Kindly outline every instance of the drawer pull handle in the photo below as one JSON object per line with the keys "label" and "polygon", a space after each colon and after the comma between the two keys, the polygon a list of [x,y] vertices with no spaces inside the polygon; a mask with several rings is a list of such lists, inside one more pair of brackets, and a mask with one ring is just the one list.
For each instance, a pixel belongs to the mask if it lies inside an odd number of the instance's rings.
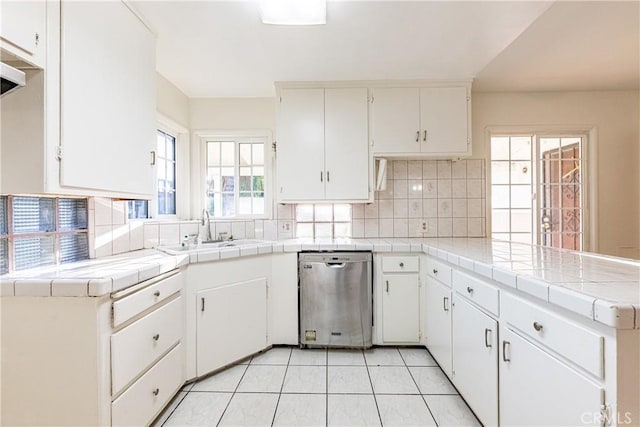
{"label": "drawer pull handle", "polygon": [[400,267],[404,267],[404,263],[402,262],[400,262],[399,265]]}
{"label": "drawer pull handle", "polygon": [[503,362],[509,362],[511,361],[510,354],[508,358],[507,356],[507,346],[508,346],[510,350],[510,342],[503,340],[502,351]]}
{"label": "drawer pull handle", "polygon": [[437,275],[438,274],[438,270],[436,269],[434,269],[432,270],[434,275]]}
{"label": "drawer pull handle", "polygon": [[386,292],[389,293],[389,282],[387,279],[386,284]]}
{"label": "drawer pull handle", "polygon": [[543,325],[540,323],[536,321],[533,322],[533,327],[536,331],[540,332],[543,328]]}
{"label": "drawer pull handle", "polygon": [[485,347],[488,348],[492,348],[492,345],[490,336],[492,332],[492,330],[488,328],[485,328]]}
{"label": "drawer pull handle", "polygon": [[159,297],[160,296],[160,292],[161,291],[157,290],[152,294],[156,297]]}
{"label": "drawer pull handle", "polygon": [[418,142],[419,142],[420,133],[419,129],[416,133],[416,137],[415,141]]}
{"label": "drawer pull handle", "polygon": [[474,290],[472,287],[468,286],[467,289],[466,289],[469,294],[472,294]]}
{"label": "drawer pull handle", "polygon": [[152,392],[154,396],[157,396],[159,393],[159,388],[155,388]]}
{"label": "drawer pull handle", "polygon": [[449,299],[448,297],[444,297],[443,300],[443,307],[444,311],[449,311]]}
{"label": "drawer pull handle", "polygon": [[154,336],[152,337],[154,341],[158,341],[160,336],[159,334],[154,334],[156,335],[152,335]]}

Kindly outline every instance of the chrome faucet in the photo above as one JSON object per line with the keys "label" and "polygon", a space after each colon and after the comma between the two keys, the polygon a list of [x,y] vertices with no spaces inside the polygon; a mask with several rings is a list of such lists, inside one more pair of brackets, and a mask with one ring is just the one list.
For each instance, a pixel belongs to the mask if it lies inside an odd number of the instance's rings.
{"label": "chrome faucet", "polygon": [[207,209],[203,209],[202,217],[201,221],[201,225],[205,228],[204,232],[204,236],[201,237],[201,241],[204,242],[208,242],[212,240],[212,238],[210,226],[210,217],[209,213]]}

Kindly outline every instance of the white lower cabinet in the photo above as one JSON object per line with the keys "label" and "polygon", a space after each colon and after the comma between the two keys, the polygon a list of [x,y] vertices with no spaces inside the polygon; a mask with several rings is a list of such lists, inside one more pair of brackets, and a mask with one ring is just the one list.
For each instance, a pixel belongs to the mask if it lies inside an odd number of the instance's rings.
{"label": "white lower cabinet", "polygon": [[464,298],[456,294],[453,306],[452,319],[453,382],[482,423],[486,426],[498,426],[498,322],[474,306]]}
{"label": "white lower cabinet", "polygon": [[504,426],[531,425],[540,426],[557,426],[600,425],[600,411],[604,401],[604,389],[575,370],[541,349],[507,327],[500,327],[501,344],[500,373],[500,423]]}
{"label": "white lower cabinet", "polygon": [[229,284],[201,291],[196,294],[198,311],[197,315],[196,362],[197,376],[201,376],[263,349],[267,346],[267,278],[261,278],[253,280]]}
{"label": "white lower cabinet", "polygon": [[452,374],[451,301],[451,289],[445,285],[436,280],[429,278],[426,284],[426,320],[425,337],[427,347],[445,373],[451,378]]}
{"label": "white lower cabinet", "polygon": [[417,273],[412,274],[386,274],[382,276],[382,328],[383,342],[388,343],[418,343],[420,339],[420,321],[419,314],[420,310],[419,297],[419,277]]}

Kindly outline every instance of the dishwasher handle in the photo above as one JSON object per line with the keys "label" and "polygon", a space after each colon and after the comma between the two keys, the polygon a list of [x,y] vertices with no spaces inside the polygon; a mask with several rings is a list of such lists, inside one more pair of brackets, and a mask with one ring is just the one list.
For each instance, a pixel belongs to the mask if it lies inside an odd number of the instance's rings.
{"label": "dishwasher handle", "polygon": [[340,268],[344,268],[346,264],[345,262],[328,262],[324,264],[329,268],[332,268],[336,269]]}

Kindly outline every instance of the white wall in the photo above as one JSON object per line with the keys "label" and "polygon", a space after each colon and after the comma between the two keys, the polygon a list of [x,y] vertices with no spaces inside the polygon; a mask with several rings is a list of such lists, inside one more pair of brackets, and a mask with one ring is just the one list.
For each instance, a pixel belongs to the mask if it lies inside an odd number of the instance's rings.
{"label": "white wall", "polygon": [[607,254],[638,258],[640,242],[640,179],[639,164],[640,130],[639,91],[613,91],[609,92],[481,93],[474,93],[472,98],[473,132],[473,157],[486,158],[486,127],[524,126],[539,129],[550,127],[567,126],[567,131],[571,131],[573,127],[593,127],[597,134],[598,145],[597,190],[596,200],[598,213],[598,252]]}
{"label": "white wall", "polygon": [[194,98],[189,100],[190,116],[190,127],[192,131],[205,130],[227,130],[268,129],[275,133],[276,119],[276,109],[275,98]]}
{"label": "white wall", "polygon": [[189,99],[172,83],[160,74],[156,74],[157,100],[157,111],[162,115],[172,120],[185,128],[189,128]]}

